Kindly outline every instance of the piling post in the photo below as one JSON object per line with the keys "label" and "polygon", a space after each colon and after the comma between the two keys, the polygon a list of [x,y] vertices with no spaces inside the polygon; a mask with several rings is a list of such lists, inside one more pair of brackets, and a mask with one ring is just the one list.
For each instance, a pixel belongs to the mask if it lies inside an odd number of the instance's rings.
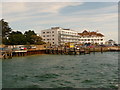
{"label": "piling post", "polygon": [[90,48],[88,48],[89,53],[90,55]]}
{"label": "piling post", "polygon": [[56,52],[58,55],[58,46]]}
{"label": "piling post", "polygon": [[61,51],[60,49],[62,55],[62,45],[61,47]]}
{"label": "piling post", "polygon": [[86,48],[84,48],[84,52],[83,52],[85,56]]}
{"label": "piling post", "polygon": [[93,49],[93,53],[95,54],[95,46]]}
{"label": "piling post", "polygon": [[101,46],[101,53],[103,53],[103,48]]}
{"label": "piling post", "polygon": [[80,49],[79,47],[79,55],[81,55],[81,50],[80,52],[81,47]]}
{"label": "piling post", "polygon": [[76,50],[74,46],[74,55],[76,55]]}
{"label": "piling post", "polygon": [[70,48],[68,48],[68,52],[67,52],[69,56],[70,52]]}
{"label": "piling post", "polygon": [[66,46],[64,46],[64,54],[66,54]]}

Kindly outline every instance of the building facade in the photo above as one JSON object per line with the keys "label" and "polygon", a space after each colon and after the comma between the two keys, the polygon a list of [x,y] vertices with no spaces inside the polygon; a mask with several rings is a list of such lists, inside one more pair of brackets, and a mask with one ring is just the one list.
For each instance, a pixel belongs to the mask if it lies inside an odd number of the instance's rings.
{"label": "building facade", "polygon": [[116,42],[110,39],[111,40],[106,41],[105,44],[111,46],[115,44],[116,44]]}
{"label": "building facade", "polygon": [[79,42],[82,44],[88,43],[95,44],[105,44],[104,35],[100,33],[94,32],[95,31],[92,32],[85,30],[81,33],[78,33],[80,36]]}
{"label": "building facade", "polygon": [[95,44],[105,44],[104,35],[100,33],[96,32],[92,31],[94,32],[90,32],[89,30],[89,32],[85,30],[81,33],[79,33],[76,31],[70,29],[66,29],[58,27],[52,27],[52,28],[44,30],[41,31],[41,37],[42,37],[44,42],[49,43],[52,45],[64,45],[66,43],[82,44],[88,43]]}
{"label": "building facade", "polygon": [[66,29],[58,27],[53,27],[50,29],[42,30],[41,33],[41,37],[42,37],[44,42],[51,43],[51,45],[64,45],[66,43],[70,42],[74,43],[78,43],[80,35],[79,37],[78,32],[70,29]]}

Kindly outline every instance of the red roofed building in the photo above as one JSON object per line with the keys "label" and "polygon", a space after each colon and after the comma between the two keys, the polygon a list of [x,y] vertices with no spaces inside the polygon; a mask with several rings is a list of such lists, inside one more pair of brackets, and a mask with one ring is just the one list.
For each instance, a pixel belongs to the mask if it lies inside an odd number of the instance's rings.
{"label": "red roofed building", "polygon": [[81,36],[80,37],[79,42],[83,44],[86,43],[100,44],[105,44],[104,36],[105,37],[103,34],[96,32],[92,31],[92,32],[85,30],[81,33],[79,33],[77,34]]}

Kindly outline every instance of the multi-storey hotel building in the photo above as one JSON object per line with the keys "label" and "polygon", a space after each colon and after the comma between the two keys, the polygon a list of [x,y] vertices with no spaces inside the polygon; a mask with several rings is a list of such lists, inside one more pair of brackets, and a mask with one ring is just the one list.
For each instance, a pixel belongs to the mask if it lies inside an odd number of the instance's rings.
{"label": "multi-storey hotel building", "polygon": [[64,44],[69,42],[70,43],[79,44],[83,44],[87,43],[96,44],[94,43],[99,44],[103,44],[105,43],[104,39],[104,35],[100,33],[94,32],[89,32],[85,30],[81,33],[79,33],[76,31],[70,29],[66,29],[58,27],[53,27],[50,29],[43,30],[41,31],[41,35],[43,39],[43,41],[44,41],[51,44],[52,45],[64,45]]}
{"label": "multi-storey hotel building", "polygon": [[105,44],[104,35],[100,33],[94,32],[95,31],[92,32],[84,30],[82,33],[77,33],[81,36],[80,37],[79,41],[80,40],[79,42],[83,44],[85,43],[98,44]]}
{"label": "multi-storey hotel building", "polygon": [[43,39],[43,41],[51,43],[51,45],[62,45],[68,42],[78,43],[80,35],[79,37],[78,32],[70,29],[66,29],[58,27],[53,27],[50,29],[42,30],[41,33],[41,35]]}

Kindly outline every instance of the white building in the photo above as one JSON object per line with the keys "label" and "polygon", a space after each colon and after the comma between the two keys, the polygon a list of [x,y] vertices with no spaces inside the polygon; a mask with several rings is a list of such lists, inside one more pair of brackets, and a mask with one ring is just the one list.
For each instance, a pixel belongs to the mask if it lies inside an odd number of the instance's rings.
{"label": "white building", "polygon": [[85,30],[81,33],[79,33],[76,31],[70,29],[66,29],[58,27],[53,27],[50,29],[42,30],[41,33],[41,37],[42,37],[44,42],[50,43],[52,45],[64,45],[66,43],[73,42],[71,43],[80,44],[90,43],[93,44],[105,44],[104,35],[100,33],[96,32],[89,32]]}
{"label": "white building", "polygon": [[42,30],[41,32],[41,36],[43,39],[43,41],[51,43],[51,45],[60,45],[70,42],[72,42],[76,43],[80,40],[78,40],[80,36],[79,36],[77,31],[74,31],[70,29],[65,29],[58,27],[53,27],[50,29]]}
{"label": "white building", "polygon": [[100,33],[95,32],[93,31],[94,32],[89,32],[85,30],[81,33],[77,33],[80,35],[80,41],[78,41],[82,44],[88,43],[97,44],[105,44],[104,35]]}
{"label": "white building", "polygon": [[115,44],[116,44],[116,42],[110,39],[111,40],[106,41],[105,44],[111,46]]}

